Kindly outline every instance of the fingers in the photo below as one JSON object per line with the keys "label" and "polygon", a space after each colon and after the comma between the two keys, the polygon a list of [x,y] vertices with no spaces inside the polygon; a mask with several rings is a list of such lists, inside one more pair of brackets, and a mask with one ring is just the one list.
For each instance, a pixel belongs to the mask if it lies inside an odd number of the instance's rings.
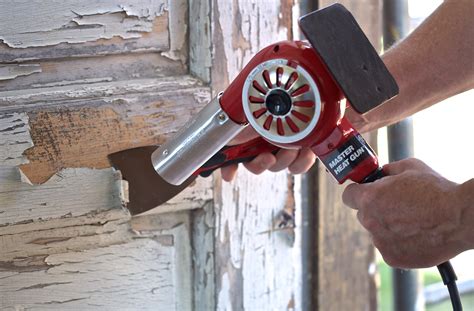
{"label": "fingers", "polygon": [[300,174],[305,172],[315,163],[316,157],[314,153],[308,148],[304,148],[302,149],[301,149],[298,156],[292,164],[288,167],[290,172],[293,174]]}
{"label": "fingers", "polygon": [[237,173],[238,168],[238,164],[233,164],[221,168],[221,176],[224,181],[228,182],[232,181],[235,177]]}
{"label": "fingers", "polygon": [[273,172],[277,172],[287,168],[288,167],[293,163],[298,156],[299,152],[299,150],[289,149],[281,149],[276,155],[276,163],[269,168],[269,170]]}
{"label": "fingers", "polygon": [[244,166],[252,173],[257,175],[263,173],[263,172],[271,167],[276,164],[277,160],[275,156],[273,154],[269,153],[262,153],[250,162],[244,163]]}
{"label": "fingers", "polygon": [[[280,171],[288,168],[292,174],[300,174],[305,172],[314,164],[316,157],[310,149],[306,148],[299,150],[282,149],[275,155],[268,153],[261,154],[251,161],[243,164],[252,174],[260,174],[267,170],[274,172]],[[236,176],[238,165],[231,165],[222,168],[221,171],[222,179],[226,181],[231,181]]]}

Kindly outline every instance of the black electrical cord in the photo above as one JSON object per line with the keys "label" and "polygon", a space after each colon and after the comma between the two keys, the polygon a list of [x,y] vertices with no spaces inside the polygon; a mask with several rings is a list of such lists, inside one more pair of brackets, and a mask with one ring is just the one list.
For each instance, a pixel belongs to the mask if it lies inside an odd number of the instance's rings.
{"label": "black electrical cord", "polygon": [[443,282],[447,287],[450,297],[453,309],[453,311],[462,311],[463,309],[460,297],[456,283],[457,277],[451,264],[449,261],[447,261],[437,266],[437,267],[442,278]]}

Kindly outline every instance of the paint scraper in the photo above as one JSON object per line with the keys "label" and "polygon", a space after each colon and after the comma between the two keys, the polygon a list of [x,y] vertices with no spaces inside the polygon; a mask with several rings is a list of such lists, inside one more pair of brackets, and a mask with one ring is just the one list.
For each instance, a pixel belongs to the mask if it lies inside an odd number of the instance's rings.
{"label": "paint scraper", "polygon": [[190,185],[198,176],[207,177],[211,175],[214,170],[231,164],[247,162],[252,160],[259,154],[263,152],[269,152],[276,153],[280,148],[271,144],[259,137],[244,144],[233,146],[227,146],[223,148],[211,158],[192,175],[179,185],[174,185],[169,183],[156,172],[151,159],[153,153],[159,146],[154,145],[134,148],[121,151],[111,154],[108,157],[111,164],[115,169],[120,170],[124,180],[128,181],[129,185],[129,201],[127,207],[132,215],[136,215],[148,211],[165,203]]}

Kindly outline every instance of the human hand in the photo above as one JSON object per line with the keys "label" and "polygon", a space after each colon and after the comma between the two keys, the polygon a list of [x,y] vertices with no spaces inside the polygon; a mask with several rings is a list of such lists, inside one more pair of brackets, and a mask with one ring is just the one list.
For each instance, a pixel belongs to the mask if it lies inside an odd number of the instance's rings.
{"label": "human hand", "polygon": [[[316,157],[312,151],[308,148],[304,148],[299,150],[291,149],[281,149],[275,156],[271,153],[263,153],[259,155],[251,161],[243,164],[246,168],[246,169],[255,174],[260,174],[267,170],[275,172],[288,168],[291,173],[296,174],[300,174],[306,172],[314,164]],[[258,135],[253,128],[249,126],[245,129],[231,141],[230,145],[234,145],[241,144],[257,137]],[[237,173],[238,165],[234,164],[221,168],[221,176],[226,181],[231,181]]]}
{"label": "human hand", "polygon": [[404,268],[416,268],[434,266],[446,261],[463,251],[470,248],[466,240],[466,232],[473,229],[466,229],[466,225],[461,219],[466,206],[465,202],[459,192],[459,185],[442,177],[421,161],[416,159],[408,159],[389,164],[384,167],[384,171],[388,176],[369,184],[351,184],[347,186],[343,194],[343,200],[346,205],[357,210],[357,216],[361,224],[371,233],[374,245],[378,248],[386,262],[393,267]]}

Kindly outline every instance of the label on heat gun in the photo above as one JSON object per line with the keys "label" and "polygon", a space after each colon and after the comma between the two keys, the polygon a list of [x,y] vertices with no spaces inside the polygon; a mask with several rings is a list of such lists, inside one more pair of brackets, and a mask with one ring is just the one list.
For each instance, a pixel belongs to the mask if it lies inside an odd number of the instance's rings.
{"label": "label on heat gun", "polygon": [[348,174],[360,163],[368,157],[373,157],[374,155],[372,150],[365,141],[360,134],[358,134],[353,136],[346,142],[335,150],[328,154],[320,158],[328,170],[338,181],[343,181]]}

